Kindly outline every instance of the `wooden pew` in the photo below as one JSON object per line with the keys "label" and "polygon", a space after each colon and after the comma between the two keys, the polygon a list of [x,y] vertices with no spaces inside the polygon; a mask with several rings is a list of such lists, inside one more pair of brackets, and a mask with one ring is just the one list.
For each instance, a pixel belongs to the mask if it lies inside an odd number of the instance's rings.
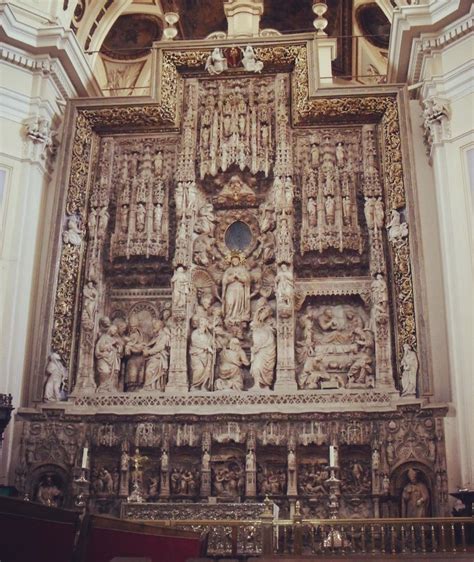
{"label": "wooden pew", "polygon": [[123,520],[111,517],[87,514],[83,516],[78,512],[56,508],[10,498],[0,498],[0,562],[108,562],[117,557],[132,557],[150,559],[151,562],[184,562],[203,553],[204,541],[198,533],[157,526],[150,522],[142,522]]}

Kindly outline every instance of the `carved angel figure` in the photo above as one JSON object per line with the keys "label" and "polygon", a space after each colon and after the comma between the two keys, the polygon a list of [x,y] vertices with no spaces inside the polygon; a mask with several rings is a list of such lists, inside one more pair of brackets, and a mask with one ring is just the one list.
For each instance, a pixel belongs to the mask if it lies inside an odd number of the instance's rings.
{"label": "carved angel figure", "polygon": [[399,240],[408,236],[408,227],[407,223],[401,221],[400,213],[396,210],[392,208],[390,221],[387,225],[388,235],[389,241],[394,241]]}
{"label": "carved angel figure", "polygon": [[54,352],[50,354],[48,363],[46,369],[46,373],[48,376],[45,387],[44,394],[44,402],[53,401],[57,401],[61,400],[61,390],[63,382],[67,376],[67,371],[61,361],[60,355]]}
{"label": "carved angel figure", "polygon": [[221,48],[216,47],[208,57],[205,65],[205,69],[212,75],[216,75],[221,73],[227,70],[227,61],[223,53]]}
{"label": "carved angel figure", "polygon": [[242,60],[242,64],[247,71],[251,72],[260,73],[262,70],[264,65],[262,61],[256,60],[255,52],[252,46],[248,45],[245,49],[242,50],[243,56]]}
{"label": "carved angel figure", "polygon": [[79,227],[78,219],[75,215],[71,215],[67,221],[67,229],[63,233],[63,241],[65,244],[69,244],[77,246],[80,246],[82,241],[82,233]]}
{"label": "carved angel figure", "polygon": [[403,349],[404,351],[401,366],[402,373],[401,378],[402,390],[401,395],[404,396],[416,395],[416,390],[417,374],[419,365],[417,355],[408,344],[404,344]]}

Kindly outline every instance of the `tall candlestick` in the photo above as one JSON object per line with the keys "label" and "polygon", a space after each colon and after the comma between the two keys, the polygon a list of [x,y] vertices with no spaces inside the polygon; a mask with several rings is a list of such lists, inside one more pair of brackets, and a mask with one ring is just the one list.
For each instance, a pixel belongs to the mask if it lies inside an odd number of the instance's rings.
{"label": "tall candlestick", "polygon": [[88,448],[86,447],[84,447],[83,451],[81,468],[83,469],[87,469],[88,455]]}
{"label": "tall candlestick", "polygon": [[335,463],[335,447],[332,445],[330,445],[329,454],[329,461],[330,467],[334,467],[335,466],[334,461]]}

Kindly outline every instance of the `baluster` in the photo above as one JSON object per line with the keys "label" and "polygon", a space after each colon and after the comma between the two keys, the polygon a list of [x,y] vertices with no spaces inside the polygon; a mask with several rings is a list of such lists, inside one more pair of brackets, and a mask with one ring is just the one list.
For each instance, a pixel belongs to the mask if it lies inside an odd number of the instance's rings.
{"label": "baluster", "polygon": [[365,524],[363,524],[361,528],[361,549],[362,553],[366,553],[366,535]]}
{"label": "baluster", "polygon": [[467,551],[466,546],[466,542],[465,527],[464,523],[461,523],[461,538],[462,548],[462,552],[466,552]]}
{"label": "baluster", "polygon": [[315,536],[316,532],[315,527],[316,526],[312,525],[310,527],[310,536],[311,552],[314,554],[316,551],[316,545]]}
{"label": "baluster", "polygon": [[436,543],[437,545],[436,536],[435,527],[432,523],[431,528],[431,532],[432,548],[432,552],[437,552],[437,548]]}
{"label": "baluster", "polygon": [[453,522],[451,525],[451,542],[452,552],[456,552],[456,545],[455,528]]}
{"label": "baluster", "polygon": [[341,553],[344,554],[346,553],[345,546],[344,536],[345,534],[344,526],[341,526],[340,530],[341,536]]}
{"label": "baluster", "polygon": [[396,534],[397,536],[396,530],[394,525],[392,525],[391,528],[391,538],[390,536],[391,544],[391,553],[394,554],[396,553]]}
{"label": "baluster", "polygon": [[353,525],[351,525],[351,553],[355,553],[356,552],[355,543],[355,529]]}
{"label": "baluster", "polygon": [[405,538],[406,540],[405,533],[405,529],[404,525],[401,525],[401,530],[400,528],[401,534],[401,552],[404,553],[406,552],[406,545]]}
{"label": "baluster", "polygon": [[411,551],[412,553],[416,553],[416,548],[415,531],[415,527],[413,523],[412,523],[410,528],[411,544]]}
{"label": "baluster", "polygon": [[445,529],[444,524],[441,524],[441,549],[444,554],[446,551],[446,542]]}
{"label": "baluster", "polygon": [[333,553],[335,552],[334,545],[334,538],[335,530],[334,526],[331,525],[330,530],[330,536],[331,540],[330,541],[331,549],[331,553]]}
{"label": "baluster", "polygon": [[426,542],[425,531],[425,527],[422,523],[421,528],[421,545],[422,553],[425,554],[426,552]]}
{"label": "baluster", "polygon": [[286,525],[282,528],[284,529],[283,536],[283,553],[287,553],[288,538],[287,533],[288,535],[288,528]]}
{"label": "baluster", "polygon": [[370,538],[371,548],[371,552],[374,553],[376,552],[375,545],[375,529],[374,525],[370,525]]}
{"label": "baluster", "polygon": [[381,525],[380,527],[381,539],[381,543],[380,547],[381,553],[385,553],[386,552],[385,545],[385,525]]}
{"label": "baluster", "polygon": [[238,527],[236,526],[232,526],[231,529],[231,550],[232,556],[236,556],[237,554],[237,545]]}

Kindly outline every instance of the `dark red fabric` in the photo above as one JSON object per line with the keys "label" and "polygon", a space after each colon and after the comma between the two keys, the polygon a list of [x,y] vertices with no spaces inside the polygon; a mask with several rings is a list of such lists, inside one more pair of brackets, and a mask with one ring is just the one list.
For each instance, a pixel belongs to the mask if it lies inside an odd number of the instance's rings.
{"label": "dark red fabric", "polygon": [[32,519],[10,515],[0,514],[0,562],[69,562],[72,556],[75,532],[75,528],[73,524],[55,522]]}
{"label": "dark red fabric", "polygon": [[91,530],[88,539],[87,562],[109,562],[115,556],[135,556],[150,557],[153,562],[186,562],[187,558],[200,556],[200,539],[148,535],[100,528]]}

